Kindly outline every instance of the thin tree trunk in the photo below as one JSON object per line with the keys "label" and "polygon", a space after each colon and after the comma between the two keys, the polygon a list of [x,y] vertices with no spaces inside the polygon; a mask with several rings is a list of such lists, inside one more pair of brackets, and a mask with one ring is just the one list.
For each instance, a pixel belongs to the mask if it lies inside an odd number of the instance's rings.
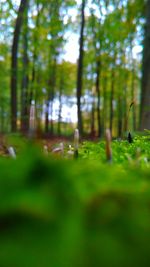
{"label": "thin tree trunk", "polygon": [[133,130],[136,131],[136,119],[137,121],[136,114],[136,110],[135,95],[135,78],[136,76],[135,71],[135,67],[133,55],[133,38],[135,38],[131,36],[130,43],[130,49],[131,57],[132,65],[131,80],[131,102],[134,102],[134,106],[132,108],[132,116],[133,126]]}
{"label": "thin tree trunk", "polygon": [[53,101],[54,97],[53,96],[51,97],[50,106],[51,115],[50,126],[50,132],[52,136],[54,133],[54,129],[53,116]]}
{"label": "thin tree trunk", "polygon": [[[135,72],[134,67],[133,65],[132,74],[132,82],[131,89],[132,97],[132,101],[136,100],[135,99]],[[137,117],[136,119],[136,105],[135,107],[136,103],[135,102],[133,108],[132,106],[132,111],[133,125],[133,129],[135,132],[137,127],[136,126]]]}
{"label": "thin tree trunk", "polygon": [[61,136],[61,120],[62,106],[62,94],[60,91],[59,96],[59,108],[58,121],[58,136]]}
{"label": "thin tree trunk", "polygon": [[17,66],[18,68],[17,60],[18,52],[19,40],[21,29],[23,22],[23,16],[28,3],[28,0],[21,0],[16,21],[15,27],[13,40],[11,54],[11,94],[11,129],[14,133],[17,129]]}
{"label": "thin tree trunk", "polygon": [[96,84],[97,100],[97,117],[98,133],[98,137],[101,137],[101,121],[100,106],[100,64],[101,66],[100,61],[98,58],[97,62],[96,71]]}
{"label": "thin tree trunk", "polygon": [[61,136],[61,120],[62,106],[62,94],[64,85],[64,81],[63,72],[62,70],[61,75],[59,87],[59,105],[58,120],[58,136]]}
{"label": "thin tree trunk", "polygon": [[126,80],[122,81],[124,82],[124,87],[123,85],[124,89],[124,101],[122,102],[124,102],[123,106],[124,110],[124,126],[123,127],[124,133],[126,133],[128,129],[128,117],[127,102],[127,89]]}
{"label": "thin tree trunk", "polygon": [[53,64],[50,67],[50,77],[48,83],[48,95],[46,105],[45,123],[45,132],[48,133],[49,133],[49,110],[50,112],[51,119],[50,122],[50,132],[53,136],[54,131],[53,118],[52,119],[53,111],[53,107],[54,93],[56,81],[56,66],[57,60],[55,56]]}
{"label": "thin tree trunk", "polygon": [[[93,18],[92,23],[92,28],[94,44],[96,59],[96,80],[95,84],[97,95],[97,108],[96,106],[97,114],[97,119],[98,133],[98,137],[101,137],[102,135],[102,131],[101,114],[100,105],[101,95],[100,85],[101,67],[101,48],[102,44],[101,39],[101,35],[100,31],[96,32],[96,29],[97,25],[95,25],[95,17],[93,13],[93,11],[90,12],[92,12],[91,14]],[[101,26],[101,19],[99,19],[99,30]],[[101,14],[101,4],[100,7],[99,5]]]}
{"label": "thin tree trunk", "polygon": [[115,79],[115,75],[114,66],[112,70],[111,84],[111,88],[110,103],[110,123],[109,127],[112,135],[113,123],[114,113],[113,109],[114,97],[114,93]]}
{"label": "thin tree trunk", "polygon": [[150,129],[150,0],[147,0],[146,9],[146,17],[145,34],[144,43],[143,56],[142,75],[142,86],[141,101],[140,120],[140,130],[149,129]]}
{"label": "thin tree trunk", "polygon": [[122,135],[122,121],[123,123],[122,118],[122,98],[119,92],[118,99],[118,137],[120,137],[121,139]]}
{"label": "thin tree trunk", "polygon": [[91,119],[91,137],[95,137],[96,132],[95,125],[95,94],[94,93],[93,98],[92,102],[93,100],[92,104]]}
{"label": "thin tree trunk", "polygon": [[108,81],[107,75],[105,78],[104,76],[103,85],[103,97],[104,101],[103,106],[103,118],[102,123],[103,121],[103,128],[102,126],[103,131],[103,135],[105,131],[104,131],[107,127],[107,79]]}
{"label": "thin tree trunk", "polygon": [[[34,34],[33,43],[34,43],[33,60],[32,71],[31,84],[29,96],[30,99],[29,100],[30,106],[33,99],[34,101],[35,99],[35,94],[34,89],[36,88],[34,88],[36,77],[36,67],[35,67],[37,62],[38,56],[38,49],[37,51],[38,43],[38,35],[37,31]],[[39,22],[41,10],[39,10],[39,1],[37,0],[36,2],[36,6],[37,14],[36,19],[35,28],[38,29],[39,25]]]}
{"label": "thin tree trunk", "polygon": [[77,109],[78,123],[78,127],[80,134],[81,137],[83,133],[82,111],[81,113],[81,104],[82,86],[82,82],[83,70],[83,66],[84,48],[84,35],[85,17],[85,13],[84,15],[85,9],[85,4],[86,0],[82,0],[81,17],[81,29],[80,33],[79,50],[79,57],[78,61],[77,78]]}
{"label": "thin tree trunk", "polygon": [[46,107],[45,116],[45,133],[48,134],[49,130],[49,102],[47,99],[46,103]]}
{"label": "thin tree trunk", "polygon": [[23,133],[27,133],[28,132],[29,124],[29,111],[28,94],[28,12],[26,9],[26,15],[25,22],[26,22],[24,27],[23,38],[23,74],[22,83],[21,100],[21,130]]}

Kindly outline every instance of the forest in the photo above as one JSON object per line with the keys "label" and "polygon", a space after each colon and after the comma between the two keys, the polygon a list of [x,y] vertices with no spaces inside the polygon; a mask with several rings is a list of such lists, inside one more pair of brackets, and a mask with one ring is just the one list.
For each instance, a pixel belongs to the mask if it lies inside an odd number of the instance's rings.
{"label": "forest", "polygon": [[148,267],[150,260],[149,248],[150,240],[150,0],[0,0],[0,201],[0,266],[5,267],[139,267]]}
{"label": "forest", "polygon": [[[77,125],[81,135],[86,135],[94,137],[104,137],[105,129],[109,128],[114,137],[123,137],[129,127],[133,132],[148,128],[149,124],[146,120],[143,107],[148,106],[150,101],[145,85],[141,86],[143,47],[145,33],[144,29],[146,16],[144,1],[138,0],[113,0],[77,1],[73,0],[57,1],[36,0],[8,1],[1,0],[0,7],[1,14],[0,19],[0,54],[0,86],[1,90],[0,97],[0,132],[20,132],[26,134],[29,130],[29,117],[31,104],[35,104],[36,116],[36,126],[42,134],[50,135],[69,135]],[[133,104],[130,116],[128,115],[131,102]],[[143,65],[147,68],[147,58]]]}

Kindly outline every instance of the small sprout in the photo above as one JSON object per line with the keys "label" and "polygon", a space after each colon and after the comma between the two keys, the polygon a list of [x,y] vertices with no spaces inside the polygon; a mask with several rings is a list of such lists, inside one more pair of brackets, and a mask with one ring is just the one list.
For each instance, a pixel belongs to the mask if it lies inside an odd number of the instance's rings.
{"label": "small sprout", "polygon": [[129,131],[128,136],[128,141],[129,143],[133,143],[133,139],[131,133]]}
{"label": "small sprout", "polygon": [[36,119],[35,112],[36,114],[35,102],[36,101],[32,100],[30,108],[29,124],[29,133],[32,137],[33,136],[36,128]]}
{"label": "small sprout", "polygon": [[69,145],[69,150],[73,151],[71,150],[73,149],[71,145]]}
{"label": "small sprout", "polygon": [[16,159],[16,154],[14,148],[10,146],[9,148],[8,146],[8,152],[11,157],[15,159]]}
{"label": "small sprout", "polygon": [[110,129],[106,129],[106,157],[108,162],[111,162],[112,161],[112,157],[111,142],[111,134]]}
{"label": "small sprout", "polygon": [[48,146],[46,145],[43,146],[44,152],[45,153],[43,154],[48,155]]}
{"label": "small sprout", "polygon": [[74,136],[74,158],[78,158],[78,154],[79,142],[79,130],[77,129],[75,129]]}
{"label": "small sprout", "polygon": [[74,146],[75,150],[78,149],[79,145],[79,130],[77,129],[75,129],[74,136]]}
{"label": "small sprout", "polygon": [[52,153],[57,154],[62,154],[63,156],[64,150],[64,144],[61,142],[58,147],[54,148],[52,151]]}
{"label": "small sprout", "polygon": [[73,148],[70,144],[69,147],[69,151],[68,149],[67,153],[69,156],[73,156],[74,154]]}

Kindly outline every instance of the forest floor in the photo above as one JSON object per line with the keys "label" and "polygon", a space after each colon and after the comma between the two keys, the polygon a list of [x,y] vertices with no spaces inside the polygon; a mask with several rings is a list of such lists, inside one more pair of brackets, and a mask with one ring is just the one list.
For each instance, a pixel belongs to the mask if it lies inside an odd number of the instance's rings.
{"label": "forest floor", "polygon": [[[145,267],[149,266],[150,256],[149,251],[150,235],[150,144],[149,136],[135,136],[131,144],[126,140],[114,140],[109,144],[104,140],[98,142],[84,141],[79,144],[78,158],[74,159],[73,140],[55,138],[51,140],[33,141],[14,136],[4,136],[2,150],[7,147],[7,153],[1,154],[0,161],[0,233],[1,237],[0,246],[0,258],[1,266],[30,267],[75,267],[79,266],[86,267],[128,267]],[[64,140],[63,153],[58,154],[58,158],[54,156],[53,149],[58,148]],[[14,148],[16,156],[11,158],[10,147]],[[111,158],[106,148],[110,144]],[[48,145],[50,149],[44,150],[44,145]],[[73,153],[68,154],[68,149]]]}

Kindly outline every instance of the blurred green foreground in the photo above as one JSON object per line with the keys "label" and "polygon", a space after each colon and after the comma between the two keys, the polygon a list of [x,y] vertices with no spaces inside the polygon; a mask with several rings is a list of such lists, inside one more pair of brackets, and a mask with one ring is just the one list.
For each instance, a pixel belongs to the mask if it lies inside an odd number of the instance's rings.
{"label": "blurred green foreground", "polygon": [[90,161],[81,159],[76,161],[70,160],[45,158],[36,147],[29,147],[22,155],[18,156],[16,160],[5,158],[0,158],[0,267],[7,267],[110,267],[139,267],[149,267],[150,256],[150,171],[131,168],[124,169],[118,166],[117,167],[106,164],[101,164],[97,161]]}

